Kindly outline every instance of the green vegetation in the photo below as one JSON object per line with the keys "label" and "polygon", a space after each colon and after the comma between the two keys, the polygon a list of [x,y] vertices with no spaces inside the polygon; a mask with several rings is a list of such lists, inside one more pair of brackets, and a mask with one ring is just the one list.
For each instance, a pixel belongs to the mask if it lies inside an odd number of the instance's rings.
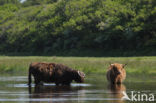
{"label": "green vegetation", "polygon": [[[19,0],[0,0],[0,51],[2,54],[11,53],[32,53],[33,55],[38,53],[43,54],[49,54],[54,55],[55,53],[67,51],[80,51],[84,50],[99,51],[116,51],[114,50],[123,51],[146,51],[146,54],[156,50],[156,18],[156,0],[28,0],[23,3],[20,3]],[[151,55],[155,55],[155,53]]]}
{"label": "green vegetation", "polygon": [[105,58],[101,57],[53,57],[55,56],[49,57],[36,56],[24,57],[18,57],[4,56],[0,56],[0,73],[10,73],[16,75],[27,75],[28,70],[30,62],[52,62],[61,63],[69,66],[78,70],[84,71],[87,74],[105,74],[110,63],[118,62],[119,63],[127,63],[127,65],[125,68],[127,72],[128,75],[142,75],[151,74],[155,75],[156,73],[156,57],[113,57],[115,58],[109,57]]}

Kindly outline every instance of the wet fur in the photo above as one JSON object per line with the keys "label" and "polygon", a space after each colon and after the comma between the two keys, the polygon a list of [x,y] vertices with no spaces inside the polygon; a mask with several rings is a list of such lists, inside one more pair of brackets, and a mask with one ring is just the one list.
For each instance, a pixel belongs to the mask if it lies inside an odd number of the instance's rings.
{"label": "wet fur", "polygon": [[71,84],[72,80],[74,80],[79,83],[84,82],[84,76],[83,72],[80,72],[80,73],[76,70],[74,70],[66,66],[61,64],[51,63],[42,63],[34,62],[36,63],[31,63],[29,68],[28,83],[30,85],[32,81],[31,79],[31,75],[35,76],[34,77],[34,81],[36,85],[37,85],[43,82],[49,83],[53,83],[53,82],[57,85],[70,85],[70,82]]}
{"label": "wet fur", "polygon": [[121,84],[124,80],[126,77],[126,72],[124,68],[124,65],[123,64],[115,63],[113,65],[112,63],[108,69],[107,74],[106,76],[108,81],[112,84]]}

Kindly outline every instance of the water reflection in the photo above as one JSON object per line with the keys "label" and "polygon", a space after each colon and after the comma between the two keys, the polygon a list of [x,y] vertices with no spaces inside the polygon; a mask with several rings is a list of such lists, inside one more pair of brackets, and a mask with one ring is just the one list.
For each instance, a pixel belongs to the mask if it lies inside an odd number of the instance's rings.
{"label": "water reflection", "polygon": [[116,100],[114,101],[110,101],[113,103],[125,103],[124,99],[123,101],[122,98],[124,95],[123,96],[123,91],[126,92],[126,86],[123,84],[110,84],[109,83],[108,88],[110,92],[110,97],[112,98],[116,98]]}
{"label": "water reflection", "polygon": [[[29,87],[29,96],[30,100],[38,99],[42,101],[43,99],[43,101],[48,98],[49,98],[48,103],[58,102],[60,103],[64,103],[69,100],[71,100],[71,98],[78,98],[79,96],[79,95],[78,91],[83,89],[83,87],[79,86],[75,87],[67,86],[45,86],[41,85],[43,86],[36,86],[33,88]],[[29,102],[31,103],[31,101]],[[32,102],[34,103],[34,101]]]}
{"label": "water reflection", "polygon": [[[54,83],[46,84],[46,83],[42,86],[35,87],[34,83],[30,86],[33,86],[28,90],[27,80],[27,76],[17,76],[11,77],[13,76],[4,77],[0,77],[0,103],[2,102],[8,103],[12,102],[17,103],[23,103],[27,102],[32,103],[129,103],[132,101],[122,101],[121,99],[123,95],[121,92],[126,91],[129,97],[131,97],[129,93],[131,93],[131,90],[138,91],[142,91],[148,93],[146,94],[152,93],[156,94],[156,88],[155,90],[156,84],[156,79],[148,78],[146,79],[149,80],[153,79],[153,82],[151,82],[143,80],[138,82],[139,81],[129,82],[125,82],[124,81],[125,85],[121,84],[122,85],[107,85],[107,80],[106,82],[103,78],[105,77],[98,75],[94,75],[96,76],[91,76],[86,79],[86,83],[81,84],[77,83],[72,83],[70,87],[66,86],[62,86],[56,87]],[[143,102],[138,102],[141,103]]]}

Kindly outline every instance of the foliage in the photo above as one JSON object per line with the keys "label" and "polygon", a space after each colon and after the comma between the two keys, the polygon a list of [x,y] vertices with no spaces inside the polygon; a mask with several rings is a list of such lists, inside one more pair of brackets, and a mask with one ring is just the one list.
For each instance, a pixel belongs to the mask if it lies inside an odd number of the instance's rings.
{"label": "foliage", "polygon": [[144,49],[155,50],[156,42],[156,6],[155,8],[156,2],[155,0],[91,0],[28,0],[22,4],[3,4],[0,8],[0,52],[30,52],[37,53],[35,52],[47,53],[57,51],[71,50],[75,49],[110,50],[118,50],[116,49],[125,50],[131,50]]}
{"label": "foliage", "polygon": [[0,5],[9,4],[19,4],[21,2],[18,0],[0,0]]}

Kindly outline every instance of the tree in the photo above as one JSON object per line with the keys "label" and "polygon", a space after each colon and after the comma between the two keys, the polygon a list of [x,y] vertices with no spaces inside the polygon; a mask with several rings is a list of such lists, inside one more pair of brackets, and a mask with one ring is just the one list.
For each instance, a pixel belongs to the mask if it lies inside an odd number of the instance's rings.
{"label": "tree", "polygon": [[18,0],[0,0],[0,5],[8,4],[12,3],[10,4],[19,4],[21,2]]}
{"label": "tree", "polygon": [[37,5],[44,4],[52,3],[58,1],[56,0],[26,0],[24,3],[25,6]]}
{"label": "tree", "polygon": [[11,4],[6,4],[0,7],[0,51],[5,51],[27,52],[50,52],[58,50],[60,51],[64,50],[79,49],[89,49],[93,50],[97,49],[110,51],[116,49],[125,50],[134,49],[132,50],[141,49],[148,49],[149,47],[153,49],[156,44],[156,26],[155,28],[156,20],[156,1],[154,0],[91,0],[60,0],[55,2],[52,0],[27,0],[25,3],[29,4],[24,6],[19,9],[17,5]]}

